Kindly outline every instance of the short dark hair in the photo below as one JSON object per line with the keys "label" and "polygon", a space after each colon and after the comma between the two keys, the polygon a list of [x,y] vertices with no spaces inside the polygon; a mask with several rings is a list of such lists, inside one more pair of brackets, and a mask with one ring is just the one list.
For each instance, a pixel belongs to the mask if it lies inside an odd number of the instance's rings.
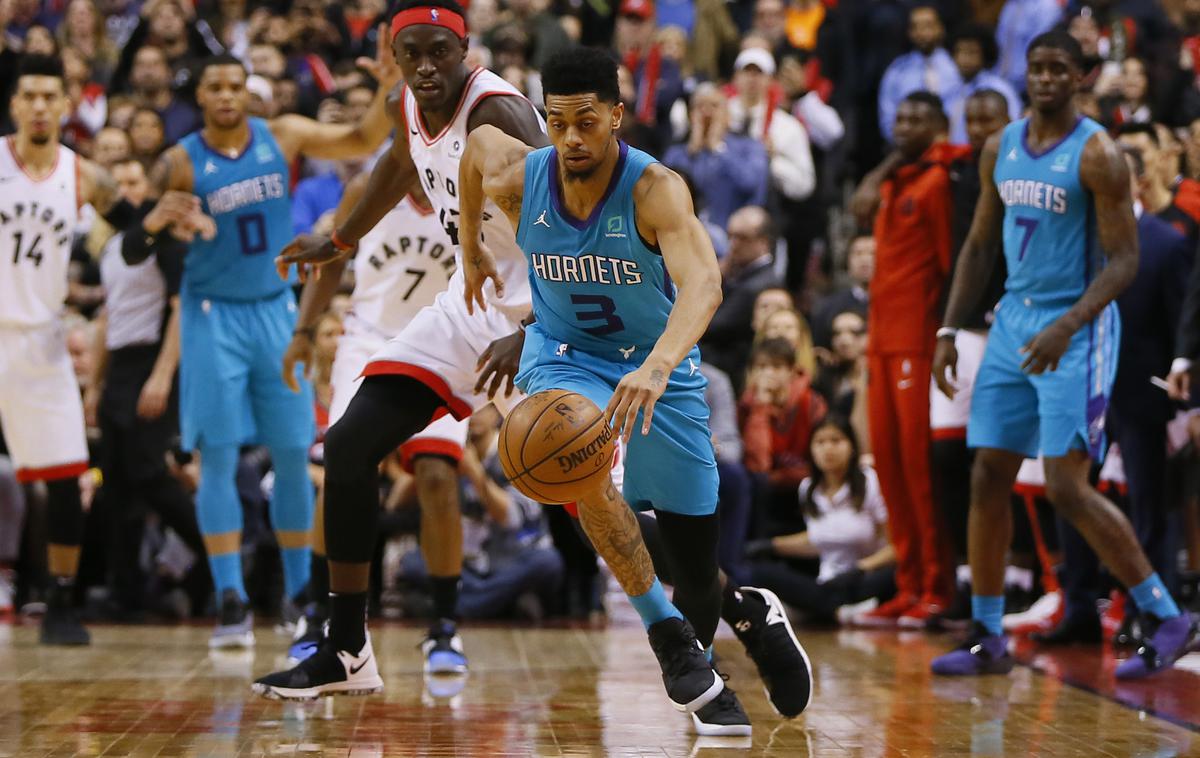
{"label": "short dark hair", "polygon": [[[416,8],[438,8],[448,10],[461,16],[466,21],[467,13],[464,7],[455,0],[400,0],[392,6],[392,10],[388,15],[389,20],[400,12]],[[387,41],[391,39],[391,33],[389,29]]]}
{"label": "short dark hair", "polygon": [[1158,132],[1154,125],[1150,123],[1132,122],[1126,122],[1118,126],[1116,130],[1116,136],[1145,135],[1156,147],[1160,147],[1161,144]]}
{"label": "short dark hair", "polygon": [[207,57],[201,60],[197,66],[195,72],[196,81],[203,77],[207,69],[214,66],[232,65],[241,68],[248,77],[249,73],[243,62],[231,54],[227,53],[222,53],[217,55]]}
{"label": "short dark hair", "polygon": [[36,54],[25,54],[20,57],[17,69],[17,78],[28,76],[46,76],[58,78],[65,83],[65,76],[62,62],[59,57]]}
{"label": "short dark hair", "polygon": [[968,96],[967,100],[977,100],[988,99],[1003,109],[1005,113],[1008,113],[1008,101],[1006,97],[997,90],[990,88],[983,88],[973,92]]}
{"label": "short dark hair", "polygon": [[616,104],[620,99],[617,61],[608,50],[593,47],[571,46],[551,56],[542,69],[542,84],[544,96],[594,93],[601,102]]}
{"label": "short dark hair", "polygon": [[789,341],[783,338],[775,337],[764,340],[753,347],[749,361],[750,365],[761,359],[776,364],[784,364],[790,366],[794,366],[796,362],[796,349]]}
{"label": "short dark hair", "polygon": [[1030,43],[1026,51],[1027,58],[1036,48],[1049,48],[1061,50],[1066,52],[1076,67],[1082,70],[1084,65],[1084,54],[1079,42],[1065,30],[1055,29],[1038,35]]}
{"label": "short dark hair", "polygon": [[998,60],[999,52],[994,33],[987,27],[980,24],[967,24],[962,27],[953,35],[950,47],[951,52],[959,42],[970,41],[979,44],[983,57],[983,69],[992,69]]}
{"label": "short dark hair", "polygon": [[945,112],[943,100],[935,93],[924,90],[919,90],[908,94],[903,98],[902,102],[910,102],[919,104],[923,104],[931,108],[945,122],[947,119]]}

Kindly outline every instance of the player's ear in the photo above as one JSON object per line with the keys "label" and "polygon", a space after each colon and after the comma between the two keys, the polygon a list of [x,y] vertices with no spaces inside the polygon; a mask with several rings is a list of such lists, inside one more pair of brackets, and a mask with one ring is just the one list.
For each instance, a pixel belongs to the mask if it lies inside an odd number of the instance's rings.
{"label": "player's ear", "polygon": [[624,104],[618,101],[612,109],[611,118],[612,130],[615,131],[619,130],[623,119],[624,109]]}
{"label": "player's ear", "polygon": [[465,61],[465,59],[469,50],[469,36],[463,37],[460,41],[461,52],[460,61]]}

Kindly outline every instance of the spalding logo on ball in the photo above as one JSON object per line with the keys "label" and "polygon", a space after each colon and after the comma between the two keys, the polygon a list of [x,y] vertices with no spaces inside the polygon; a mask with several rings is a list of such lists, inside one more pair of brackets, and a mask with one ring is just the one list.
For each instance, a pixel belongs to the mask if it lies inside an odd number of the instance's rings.
{"label": "spalding logo on ball", "polygon": [[608,476],[615,450],[614,435],[600,408],[584,396],[565,390],[546,390],[528,397],[514,408],[500,428],[498,450],[501,467],[515,488],[530,498],[543,503],[568,503],[600,488]]}

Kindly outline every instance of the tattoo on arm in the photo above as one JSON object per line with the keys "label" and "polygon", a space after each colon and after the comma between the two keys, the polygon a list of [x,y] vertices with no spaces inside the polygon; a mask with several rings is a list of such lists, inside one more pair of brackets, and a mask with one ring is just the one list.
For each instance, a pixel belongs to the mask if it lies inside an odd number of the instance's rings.
{"label": "tattoo on arm", "polygon": [[656,388],[662,386],[666,383],[666,379],[665,372],[661,369],[653,369],[651,373],[650,381]]}
{"label": "tattoo on arm", "polygon": [[635,596],[645,594],[653,582],[654,572],[652,561],[643,541],[637,518],[610,482],[601,502],[592,500],[582,504],[579,510],[581,523],[593,546],[605,561],[626,594]]}
{"label": "tattoo on arm", "polygon": [[499,196],[495,198],[495,202],[499,207],[507,212],[516,212],[520,210],[522,202],[522,195],[514,192],[506,195]]}

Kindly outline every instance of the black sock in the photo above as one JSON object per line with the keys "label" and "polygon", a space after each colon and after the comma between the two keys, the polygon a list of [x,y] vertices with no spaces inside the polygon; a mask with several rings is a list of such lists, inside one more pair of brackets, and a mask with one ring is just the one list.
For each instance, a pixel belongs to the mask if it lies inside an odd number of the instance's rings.
{"label": "black sock", "polygon": [[358,654],[366,644],[366,612],[368,600],[368,592],[359,593],[330,593],[330,612],[329,637],[337,649]]}
{"label": "black sock", "polygon": [[435,619],[457,620],[457,612],[458,590],[461,577],[457,575],[448,577],[430,576],[433,605],[433,614]]}
{"label": "black sock", "polygon": [[48,598],[48,603],[51,607],[58,608],[69,608],[74,606],[75,577],[59,576],[52,577],[52,582]]}
{"label": "black sock", "polygon": [[327,609],[329,602],[329,571],[327,558],[314,552],[311,556],[310,562],[309,601],[317,605],[319,609]]}

